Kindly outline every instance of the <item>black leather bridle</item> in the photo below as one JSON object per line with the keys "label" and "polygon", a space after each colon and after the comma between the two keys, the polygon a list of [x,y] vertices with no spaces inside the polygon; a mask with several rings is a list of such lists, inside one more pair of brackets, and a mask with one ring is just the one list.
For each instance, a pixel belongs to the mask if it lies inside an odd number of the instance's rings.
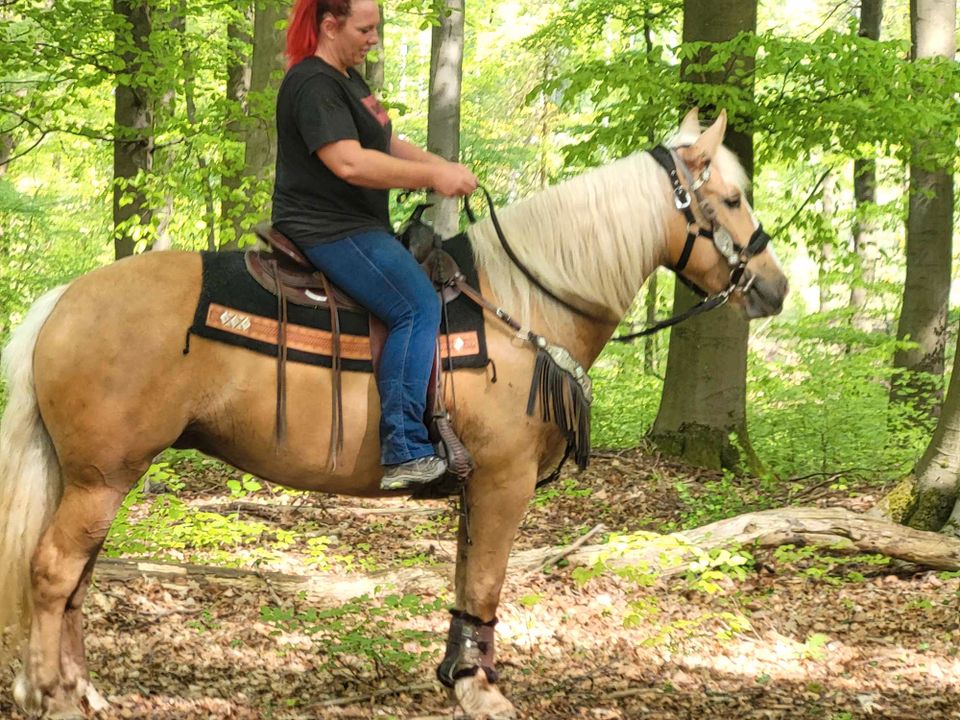
{"label": "black leather bridle", "polygon": [[[687,234],[684,246],[677,263],[670,268],[681,282],[702,298],[700,303],[683,312],[636,332],[610,338],[615,341],[625,342],[654,333],[725,304],[731,295],[738,290],[746,294],[756,278],[745,270],[750,259],[764,250],[771,239],[759,223],[745,247],[739,245],[715,219],[715,213],[698,191],[709,180],[711,171],[708,162],[698,178],[694,178],[686,165],[673,149],[660,145],[648,152],[666,172],[672,185],[675,208],[684,215],[687,225]],[[727,261],[731,268],[730,283],[727,288],[712,297],[681,273],[689,261],[695,243],[698,238],[703,238],[713,243],[717,250]],[[696,199],[701,211],[712,227],[708,230],[701,227],[692,210],[691,191]],[[679,177],[681,171],[690,189],[683,187]]]}

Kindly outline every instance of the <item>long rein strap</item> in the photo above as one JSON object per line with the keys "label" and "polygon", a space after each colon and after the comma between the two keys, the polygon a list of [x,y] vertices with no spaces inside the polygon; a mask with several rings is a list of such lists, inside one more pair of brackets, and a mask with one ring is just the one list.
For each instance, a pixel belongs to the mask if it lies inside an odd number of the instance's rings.
{"label": "long rein strap", "polygon": [[610,338],[611,342],[628,342],[637,338],[651,335],[659,331],[678,324],[684,321],[725,304],[734,288],[732,286],[716,295],[705,298],[698,304],[679,314],[660,321],[642,330],[631,333]]}
{"label": "long rein strap", "polygon": [[[540,281],[524,264],[515,253],[508,242],[499,222],[491,195],[484,185],[477,186],[483,193],[487,202],[491,220],[498,238],[504,250],[510,259],[529,281],[550,298],[575,314],[601,324],[610,324],[609,318],[603,318],[581,309],[561,298],[544,285]],[[464,196],[464,209],[472,225],[477,222],[477,218],[470,205],[468,196]]]}

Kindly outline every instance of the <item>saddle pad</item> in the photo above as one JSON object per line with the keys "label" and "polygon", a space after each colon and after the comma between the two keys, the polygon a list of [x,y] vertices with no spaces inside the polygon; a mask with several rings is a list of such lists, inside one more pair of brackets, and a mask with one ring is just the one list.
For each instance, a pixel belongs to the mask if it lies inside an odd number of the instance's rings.
{"label": "saddle pad", "polygon": [[[242,347],[275,357],[277,353],[278,321],[278,299],[262,288],[247,272],[242,251],[229,252],[202,252],[202,287],[193,322],[188,333]],[[462,294],[447,304],[440,340],[441,355],[446,369],[485,367],[488,363],[482,309]],[[287,361],[331,367],[332,340],[330,315],[327,309],[311,308],[287,303]],[[372,372],[368,314],[339,309],[342,368],[347,371]],[[445,242],[443,248],[452,255],[472,286],[477,287],[477,275],[468,238],[462,234]]]}

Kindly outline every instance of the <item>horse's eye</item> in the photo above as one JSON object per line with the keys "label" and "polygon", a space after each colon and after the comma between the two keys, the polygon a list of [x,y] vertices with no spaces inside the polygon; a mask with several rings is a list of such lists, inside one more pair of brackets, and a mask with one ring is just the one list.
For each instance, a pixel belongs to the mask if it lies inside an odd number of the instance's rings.
{"label": "horse's eye", "polygon": [[727,198],[723,200],[724,204],[728,207],[732,209],[738,209],[741,205],[741,198],[742,197],[738,196],[733,198]]}

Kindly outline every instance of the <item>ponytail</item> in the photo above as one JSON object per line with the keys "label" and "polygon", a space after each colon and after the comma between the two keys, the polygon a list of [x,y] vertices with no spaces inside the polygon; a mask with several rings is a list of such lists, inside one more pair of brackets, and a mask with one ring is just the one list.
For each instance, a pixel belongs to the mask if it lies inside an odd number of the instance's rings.
{"label": "ponytail", "polygon": [[286,35],[286,55],[288,69],[316,52],[319,38],[319,25],[322,18],[328,13],[341,20],[351,14],[350,0],[296,0],[291,13]]}

